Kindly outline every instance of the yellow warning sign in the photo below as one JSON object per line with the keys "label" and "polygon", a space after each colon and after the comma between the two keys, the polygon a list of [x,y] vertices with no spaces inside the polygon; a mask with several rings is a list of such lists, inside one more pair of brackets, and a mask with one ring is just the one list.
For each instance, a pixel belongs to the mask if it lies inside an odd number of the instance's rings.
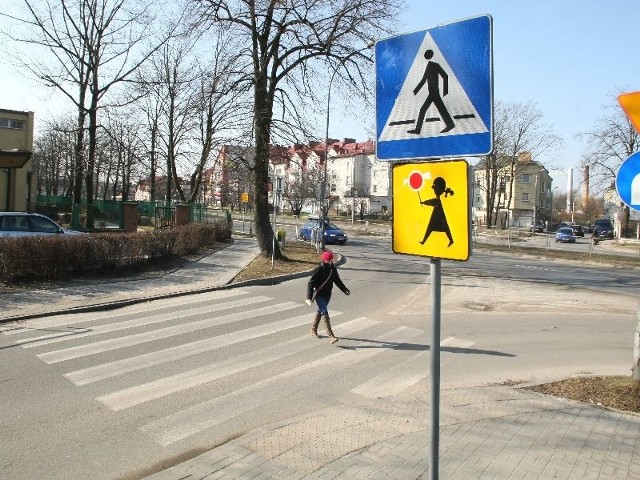
{"label": "yellow warning sign", "polygon": [[618,96],[618,101],[627,116],[637,131],[640,133],[640,92],[633,92],[629,93],[622,94]]}
{"label": "yellow warning sign", "polygon": [[469,170],[468,163],[462,159],[449,161],[397,164],[393,166],[392,180],[393,184],[393,220],[392,227],[394,252],[445,259],[467,261],[470,255],[470,229]]}

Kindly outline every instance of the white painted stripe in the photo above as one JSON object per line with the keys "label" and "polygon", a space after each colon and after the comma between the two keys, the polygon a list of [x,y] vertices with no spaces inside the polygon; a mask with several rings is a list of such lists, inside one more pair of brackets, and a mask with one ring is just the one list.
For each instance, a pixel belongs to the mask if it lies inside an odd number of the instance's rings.
{"label": "white painted stripe", "polygon": [[45,330],[64,326],[90,322],[95,320],[106,321],[123,317],[129,317],[141,313],[148,315],[154,315],[154,311],[202,302],[233,297],[248,294],[249,290],[237,289],[230,289],[226,290],[219,290],[200,295],[181,297],[174,299],[155,300],[148,302],[125,307],[116,311],[104,311],[85,313],[76,313],[56,316],[51,318],[26,320],[26,325],[22,321],[19,328],[14,327],[10,330],[2,332],[6,335],[13,335],[17,334],[30,333],[36,330]]}
{"label": "white painted stripe", "polygon": [[[308,323],[310,315],[306,314],[276,322],[273,322],[251,328],[197,341],[104,364],[68,373],[63,376],[77,385],[83,385],[118,376],[131,372],[185,358],[202,353],[274,333]],[[339,316],[341,312],[334,311],[332,317]]]}
{"label": "white painted stripe", "polygon": [[[354,393],[372,398],[386,397],[396,395],[405,389],[415,384],[429,375],[430,369],[429,370],[431,352],[426,351],[415,355],[406,361],[386,371],[372,379],[352,389]],[[458,348],[469,348],[477,342],[464,340],[453,337],[449,337],[441,341],[440,345],[445,347]]]}
{"label": "white painted stripe", "polygon": [[406,361],[387,370],[381,374],[358,386],[351,390],[353,393],[372,398],[388,397],[396,395],[429,375],[429,358],[430,352],[427,351],[416,354]]}
{"label": "white painted stripe", "polygon": [[75,330],[49,335],[22,339],[15,342],[17,344],[22,344],[24,348],[32,348],[79,338],[94,336],[116,331],[123,331],[127,329],[141,327],[194,316],[204,314],[212,314],[222,311],[268,301],[274,299],[266,296],[256,296],[214,304],[192,309],[181,310],[179,312],[170,312],[160,315],[138,318],[127,321],[111,323],[92,327],[86,327],[82,330]]}
{"label": "white painted stripe", "polygon": [[448,337],[440,342],[441,346],[457,348],[466,348],[470,347],[477,342],[459,339],[455,337]]}
{"label": "white painted stripe", "polygon": [[[380,347],[379,343],[401,343],[423,334],[421,331],[403,326],[373,340],[370,344],[379,348],[344,350],[255,383],[230,393],[184,410],[150,423],[139,429],[149,435],[159,444],[165,446],[223,422],[228,419],[242,414],[259,406],[265,401],[264,394],[258,395],[254,393],[281,380],[285,380],[298,375],[305,380],[313,381],[323,376],[334,376],[340,370],[363,361],[388,350]],[[283,383],[278,390],[279,396],[287,395],[289,383]],[[313,377],[307,374],[311,370],[315,371]],[[359,345],[365,346],[368,342],[363,342]],[[244,398],[240,401],[236,400],[240,397]]]}
{"label": "white painted stripe", "polygon": [[[159,398],[245,371],[251,368],[301,352],[318,344],[306,335],[302,338],[298,338],[270,346],[260,350],[246,353],[224,361],[211,364],[186,372],[98,397],[97,400],[106,405],[114,411],[118,411]],[[379,323],[362,317],[340,325],[340,331],[342,335],[355,333]]]}
{"label": "white painted stripe", "polygon": [[300,303],[286,302],[265,307],[247,312],[236,312],[225,316],[188,323],[128,336],[111,339],[49,352],[37,355],[45,363],[51,364],[82,357],[142,344],[165,338],[196,331],[263,315],[271,314],[299,307]]}

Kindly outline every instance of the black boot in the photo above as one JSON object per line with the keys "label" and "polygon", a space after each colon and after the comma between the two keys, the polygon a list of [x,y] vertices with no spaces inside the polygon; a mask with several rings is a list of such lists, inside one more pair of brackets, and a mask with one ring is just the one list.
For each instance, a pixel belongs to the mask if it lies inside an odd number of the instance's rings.
{"label": "black boot", "polygon": [[328,314],[325,314],[323,317],[324,323],[329,337],[330,343],[335,344],[338,340],[338,338],[333,334],[330,322],[330,318]]}
{"label": "black boot", "polygon": [[321,313],[317,312],[312,324],[311,332],[311,336],[318,337],[317,329],[321,318]]}

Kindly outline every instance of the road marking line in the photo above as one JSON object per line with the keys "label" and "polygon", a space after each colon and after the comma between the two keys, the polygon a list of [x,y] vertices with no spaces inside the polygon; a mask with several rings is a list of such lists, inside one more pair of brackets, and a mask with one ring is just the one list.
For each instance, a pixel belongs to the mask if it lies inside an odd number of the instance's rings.
{"label": "road marking line", "polygon": [[360,385],[351,390],[354,393],[371,398],[387,397],[396,395],[429,375],[429,359],[430,351],[419,353],[399,364],[385,371],[379,375]]}
{"label": "road marking line", "polygon": [[440,346],[458,348],[467,348],[473,346],[476,342],[472,341],[464,340],[454,337],[448,337],[440,342]]}
{"label": "road marking line", "polygon": [[13,335],[26,333],[30,333],[34,331],[82,323],[86,323],[97,320],[103,321],[141,314],[148,316],[154,315],[154,311],[185,305],[190,305],[204,301],[228,298],[248,294],[249,290],[237,289],[228,289],[209,292],[206,299],[200,300],[191,296],[180,301],[172,299],[170,305],[167,304],[167,300],[154,300],[153,303],[149,302],[125,307],[119,310],[115,313],[111,313],[103,311],[86,313],[80,314],[76,313],[57,316],[52,318],[27,320],[26,325],[3,332],[6,335]]}
{"label": "road marking line", "polygon": [[268,301],[274,298],[263,296],[256,296],[201,307],[197,308],[182,310],[179,314],[172,312],[160,315],[150,317],[148,316],[125,321],[106,324],[93,327],[86,327],[85,331],[78,330],[74,331],[36,337],[21,339],[15,342],[25,348],[33,348],[45,345],[62,342],[79,338],[94,336],[106,333],[162,323],[179,319],[191,317],[204,314],[211,314],[222,311]]}
{"label": "road marking line", "polygon": [[[211,400],[196,405],[143,426],[140,430],[152,437],[160,445],[165,446],[212,427],[229,419],[245,413],[259,406],[265,402],[264,391],[260,396],[254,393],[283,380],[287,380],[295,376],[301,376],[303,381],[317,380],[323,376],[335,376],[336,372],[389,350],[385,348],[370,348],[366,349],[345,350],[294,368]],[[379,343],[402,343],[423,334],[422,331],[403,326],[374,339],[371,344],[379,347]],[[279,396],[286,395],[288,383],[281,386],[278,391]],[[313,376],[307,375],[311,369],[315,372]],[[243,397],[243,401],[237,401],[238,397]]]}
{"label": "road marking line", "polygon": [[[298,338],[264,348],[260,350],[246,353],[227,360],[203,366],[199,368],[101,396],[96,399],[113,410],[118,411],[159,398],[245,371],[251,368],[301,352],[318,343],[311,343],[311,339],[306,335],[302,338]],[[380,322],[369,320],[363,317],[340,325],[341,334],[351,334],[365,329]],[[300,317],[295,317],[296,326]]]}
{"label": "road marking line", "polygon": [[92,343],[49,352],[37,355],[45,363],[51,364],[73,359],[137,345],[196,331],[252,318],[284,311],[295,308],[300,307],[300,303],[287,302],[261,308],[247,312],[236,312],[225,316],[197,321],[132,335]]}
{"label": "road marking line", "polygon": [[[309,315],[305,314],[275,322],[193,342],[107,363],[84,369],[64,374],[64,376],[78,386],[91,383],[147,368],[178,360],[219,348],[264,336],[283,330],[296,327],[308,323]],[[341,312],[333,311],[332,317],[340,316]]]}

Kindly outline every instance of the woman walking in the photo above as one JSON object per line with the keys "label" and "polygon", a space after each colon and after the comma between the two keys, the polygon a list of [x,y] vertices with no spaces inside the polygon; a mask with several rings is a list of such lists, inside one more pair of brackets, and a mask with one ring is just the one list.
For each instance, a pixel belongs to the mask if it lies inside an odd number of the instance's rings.
{"label": "woman walking", "polygon": [[321,255],[321,263],[313,272],[307,287],[307,298],[306,303],[310,305],[314,299],[318,308],[312,324],[311,335],[318,337],[317,329],[321,319],[323,320],[331,343],[335,343],[339,340],[333,333],[330,322],[328,310],[328,305],[330,301],[332,289],[334,283],[345,295],[350,295],[350,291],[344,284],[340,278],[337,270],[333,263],[333,254],[328,251],[324,251]]}

